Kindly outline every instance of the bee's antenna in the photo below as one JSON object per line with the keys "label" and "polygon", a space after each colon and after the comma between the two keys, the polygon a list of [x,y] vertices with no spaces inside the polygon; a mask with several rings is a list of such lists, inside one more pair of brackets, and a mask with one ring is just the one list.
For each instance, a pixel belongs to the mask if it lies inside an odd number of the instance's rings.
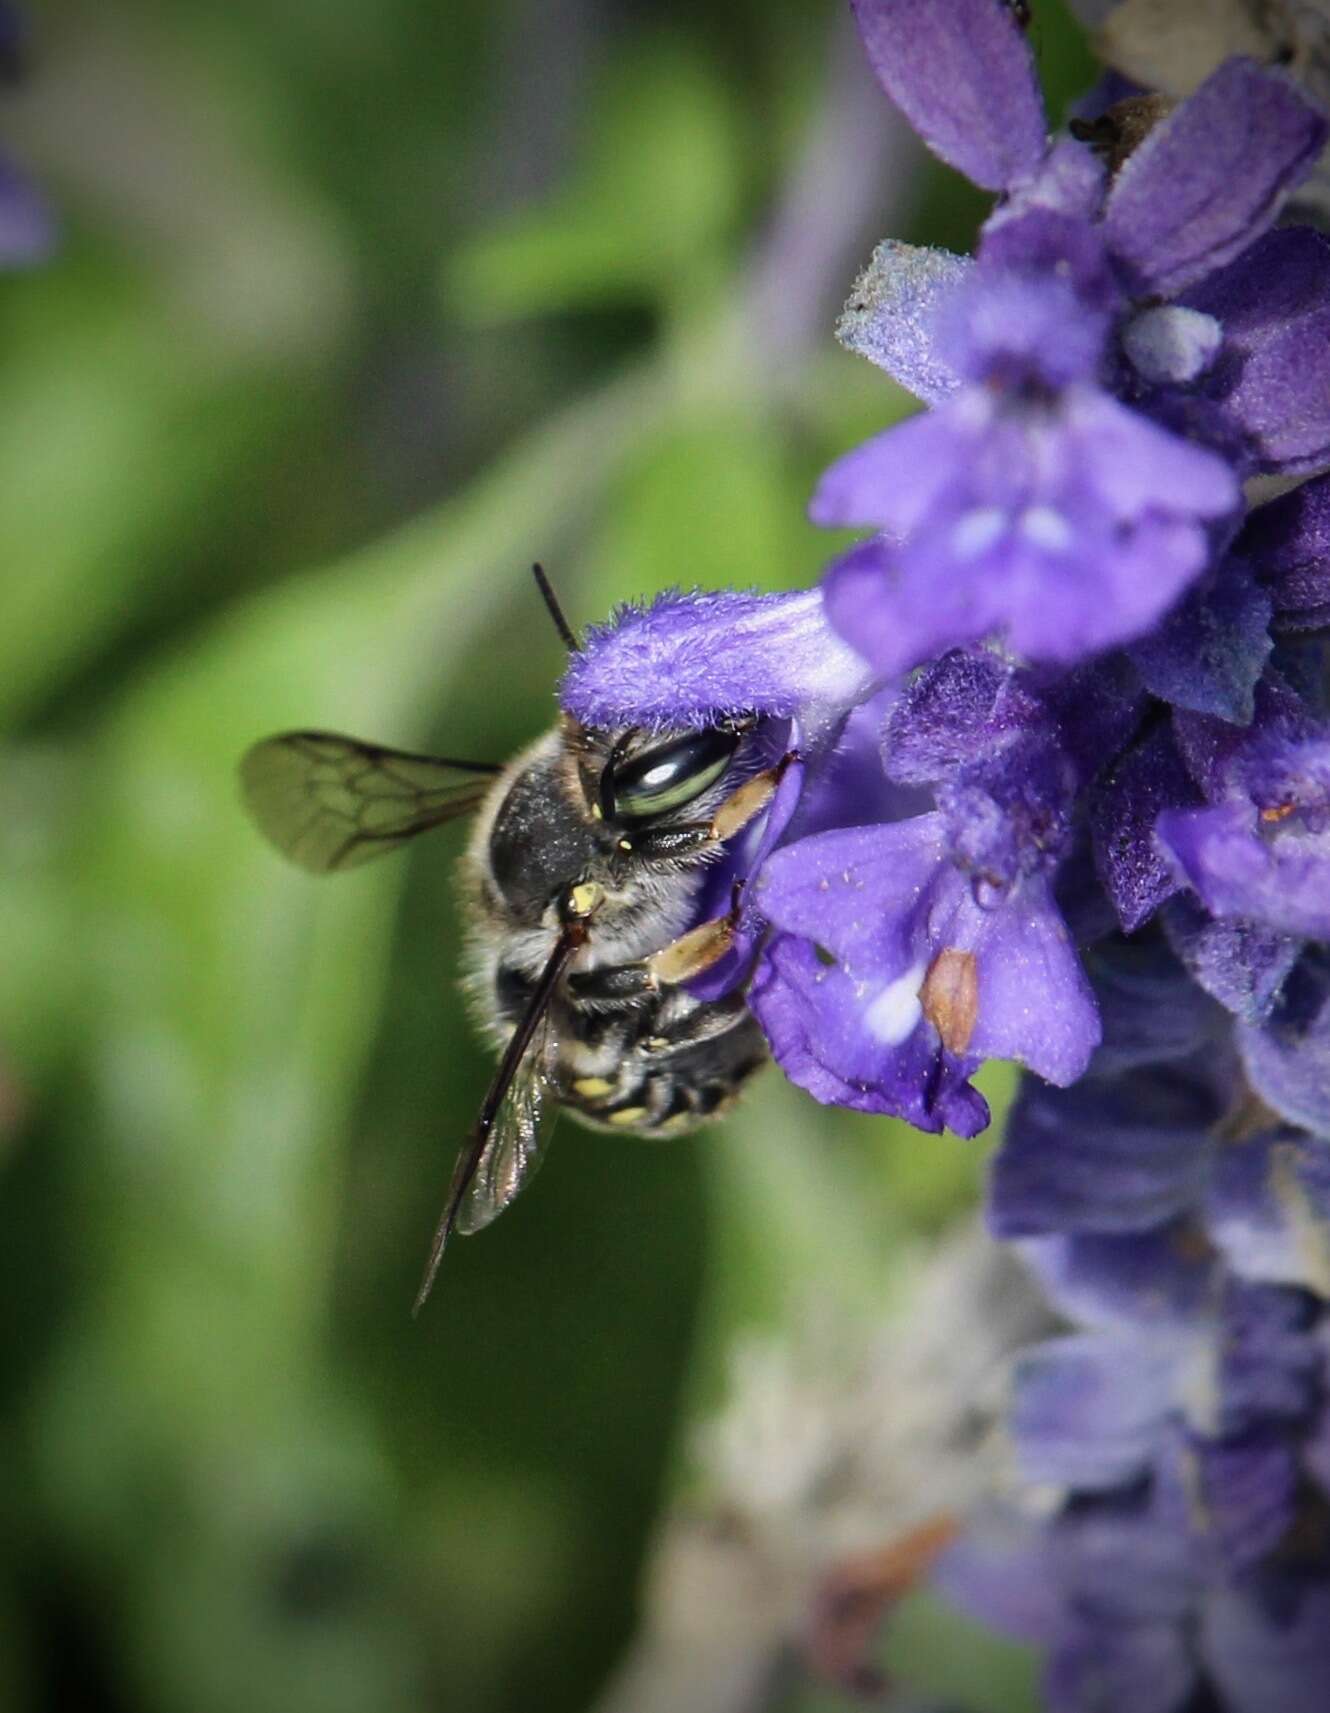
{"label": "bee's antenna", "polygon": [[580,645],[575,633],[567,621],[552,586],[542,565],[536,562],[531,568],[541,595],[561,638],[570,652],[575,653],[580,652]]}

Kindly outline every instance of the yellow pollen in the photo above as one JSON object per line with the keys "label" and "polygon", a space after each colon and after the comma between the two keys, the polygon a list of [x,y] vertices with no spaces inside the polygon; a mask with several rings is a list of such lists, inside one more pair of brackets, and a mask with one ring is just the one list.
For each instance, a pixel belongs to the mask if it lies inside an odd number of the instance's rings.
{"label": "yellow pollen", "polygon": [[634,1106],[619,1109],[608,1115],[609,1122],[617,1126],[629,1127],[636,1124],[647,1115],[648,1108],[641,1106]]}
{"label": "yellow pollen", "polygon": [[603,900],[603,889],[596,882],[587,882],[572,887],[569,896],[569,903],[572,915],[582,918],[589,917]]}
{"label": "yellow pollen", "polygon": [[612,1092],[614,1084],[605,1078],[597,1076],[587,1076],[575,1080],[573,1084],[574,1091],[585,1098],[592,1099],[600,1098]]}

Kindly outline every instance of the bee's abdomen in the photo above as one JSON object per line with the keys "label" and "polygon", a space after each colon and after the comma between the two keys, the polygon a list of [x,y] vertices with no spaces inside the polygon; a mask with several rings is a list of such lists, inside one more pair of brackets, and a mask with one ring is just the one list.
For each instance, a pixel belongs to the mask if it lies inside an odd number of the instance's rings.
{"label": "bee's abdomen", "polygon": [[727,1110],[768,1056],[764,1037],[754,1018],[744,1009],[726,1016],[723,1031],[673,1048],[652,1034],[650,1018],[639,1018],[634,1040],[611,1069],[587,1073],[577,1062],[580,1055],[570,1049],[566,1055],[559,1097],[567,1108],[597,1128],[664,1137],[681,1135]]}

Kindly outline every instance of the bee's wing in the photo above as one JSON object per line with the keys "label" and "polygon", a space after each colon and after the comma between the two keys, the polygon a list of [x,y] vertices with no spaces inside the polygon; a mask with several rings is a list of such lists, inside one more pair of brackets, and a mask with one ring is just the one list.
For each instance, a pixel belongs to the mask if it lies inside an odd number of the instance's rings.
{"label": "bee's wing", "polygon": [[347,869],[395,849],[415,835],[471,810],[482,800],[499,768],[397,751],[336,734],[316,731],[293,731],[265,739],[247,751],[240,765],[242,796],[253,821],[278,850],[305,869],[322,873]]}
{"label": "bee's wing", "polygon": [[541,1162],[554,1128],[558,1110],[549,1081],[550,1026],[547,1012],[512,1078],[455,1219],[455,1230],[469,1235],[485,1227],[506,1210]]}
{"label": "bee's wing", "polygon": [[470,1233],[486,1225],[507,1207],[541,1159],[556,1109],[548,1093],[548,1070],[551,1047],[549,1005],[566,965],[586,939],[585,923],[573,922],[565,927],[545,965],[520,1020],[505,1049],[470,1137],[459,1153],[414,1306],[417,1314],[429,1295],[447,1243],[455,1228]]}

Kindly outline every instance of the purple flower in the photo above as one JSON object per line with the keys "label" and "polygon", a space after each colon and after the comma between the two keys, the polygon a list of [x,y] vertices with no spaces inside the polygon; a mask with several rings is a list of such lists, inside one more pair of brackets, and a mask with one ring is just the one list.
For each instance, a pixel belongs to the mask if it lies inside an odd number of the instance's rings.
{"label": "purple flower", "polygon": [[841,643],[827,622],[819,590],[784,594],[666,592],[646,607],[623,606],[608,624],[589,629],[581,649],[572,656],[559,693],[563,708],[585,724],[606,727],[629,725],[660,728],[710,724],[722,716],[751,714],[784,719],[802,713],[807,727],[838,718],[869,693],[872,678],[860,659]]}
{"label": "purple flower", "polygon": [[1284,936],[1307,939],[1330,939],[1330,730],[1311,720],[1291,694],[1274,684],[1264,695],[1258,719],[1236,742],[1207,731],[1202,721],[1181,725],[1192,747],[1215,745],[1204,761],[1211,803],[1204,807],[1164,810],[1156,824],[1156,835],[1181,880],[1191,886],[1212,917],[1248,922]]}
{"label": "purple flower", "polygon": [[968,384],[954,399],[866,444],[826,472],[810,508],[817,523],[870,525],[884,533],[833,568],[826,586],[830,622],[883,674],[897,674],[943,648],[1001,630],[1014,650],[1032,660],[1071,662],[1141,634],[1168,608],[1208,560],[1207,522],[1231,511],[1238,497],[1233,475],[1216,456],[1186,444],[1118,403],[1095,384],[1106,324],[1060,280],[983,274],[952,304],[955,367]]}
{"label": "purple flower", "polygon": [[[831,570],[826,598],[833,625],[884,675],[898,674],[945,647],[997,632],[1030,661],[1070,662],[1148,633],[1211,559],[1210,527],[1237,508],[1237,482],[1228,462],[1169,430],[1179,425],[1249,468],[1304,468],[1330,440],[1329,390],[1305,354],[1330,347],[1319,331],[1323,293],[1313,255],[1298,291],[1273,290],[1257,244],[1287,190],[1309,171],[1326,138],[1325,120],[1290,84],[1241,59],[1228,62],[1149,134],[1109,182],[1091,153],[1068,138],[1049,146],[1031,55],[1013,11],[998,0],[967,0],[922,14],[906,0],[857,0],[856,13],[876,74],[928,142],[981,185],[1010,193],[987,226],[977,271],[935,253],[883,247],[859,286],[841,336],[939,408],[870,442],[828,470],[811,503],[816,523],[872,527],[881,533]],[[1190,683],[1190,705],[1239,717],[1267,650],[1265,597],[1230,586],[1236,629],[1196,602],[1169,637],[1143,645],[1146,679],[1167,695]],[[1116,363],[1129,390],[1138,389],[1155,422],[1103,391]],[[1185,674],[1199,637],[1208,670]],[[1314,244],[1310,237],[1275,233],[1267,245]],[[1184,306],[1156,302],[1193,287]],[[1278,419],[1291,388],[1295,411]]]}
{"label": "purple flower", "polygon": [[1043,703],[995,662],[953,655],[894,708],[884,736],[891,769],[903,784],[934,776],[936,809],[909,819],[800,838],[769,857],[756,886],[757,909],[779,932],[751,993],[753,1006],[786,1073],[818,1096],[904,1116],[923,1128],[975,1133],[988,1114],[965,1080],[984,1057],[1015,1058],[1059,1085],[1079,1076],[1100,1036],[1095,1005],[1051,885],[1069,838],[1068,814],[1079,776],[1072,758],[1051,736]]}
{"label": "purple flower", "polygon": [[[1052,1341],[1017,1364],[1012,1420],[1017,1456],[1027,1479],[1064,1495],[1052,1516],[994,1515],[958,1544],[939,1567],[942,1587],[977,1616],[1010,1626],[1013,1612],[1022,1616],[1024,1633],[1049,1649],[1044,1691],[1051,1713],[1077,1713],[1129,1704],[1178,1711],[1203,1684],[1220,1691],[1235,1713],[1312,1706],[1303,1672],[1330,1668],[1330,1643],[1317,1630],[1326,1615],[1324,1566],[1306,1544],[1287,1549],[1277,1572],[1264,1564],[1320,1503],[1308,1490],[1324,1397],[1327,1348],[1319,1307],[1301,1292],[1229,1282],[1194,1326],[1128,1338],[1120,1332],[1082,1334]],[[1273,1663],[1281,1633],[1298,1669],[1281,1672]],[[1282,1677],[1281,1699],[1268,1699]]]}
{"label": "purple flower", "polygon": [[1050,139],[1020,10],[998,0],[854,0],[877,77],[935,152],[999,197],[971,259],[885,243],[856,287],[839,335],[932,407],[834,463],[814,493],[813,520],[873,531],[827,572],[825,619],[894,693],[881,726],[882,773],[898,787],[932,794],[814,830],[795,816],[753,888],[769,936],[749,996],[785,1071],[818,1097],[971,1134],[987,1116],[968,1080],[986,1056],[1011,1057],[1028,1068],[989,1176],[988,1216],[1079,1330],[1019,1363],[1009,1425],[1021,1474],[1057,1503],[964,1540],[943,1577],[972,1607],[1047,1647],[1046,1700],[1053,1713],[1312,1713],[1330,1680],[1330,1551],[1321,1522],[1330,1492],[1330,711],[1323,633],[1330,628],[1330,477],[1320,476],[1243,518],[1243,481],[1330,466],[1330,241],[1274,221],[1327,142],[1326,119],[1281,73],[1229,59],[1176,105],[1101,102],[1103,156],[1068,135]]}

